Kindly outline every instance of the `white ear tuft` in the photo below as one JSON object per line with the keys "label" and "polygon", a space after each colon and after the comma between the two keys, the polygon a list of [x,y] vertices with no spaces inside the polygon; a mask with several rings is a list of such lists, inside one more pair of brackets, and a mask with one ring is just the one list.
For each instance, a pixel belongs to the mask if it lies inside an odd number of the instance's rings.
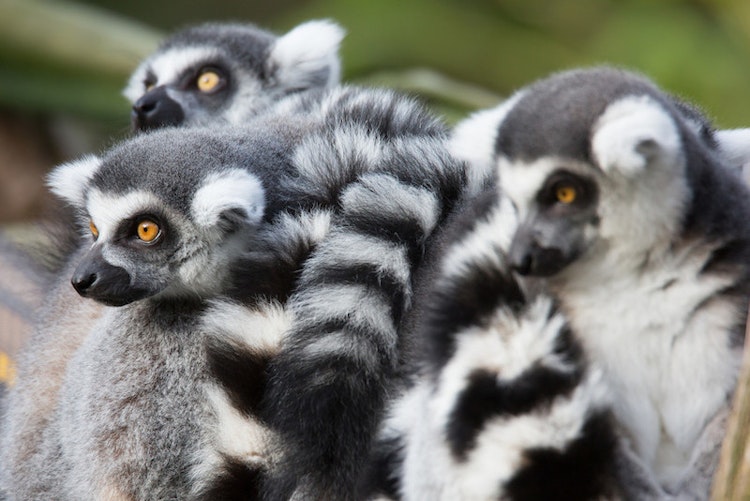
{"label": "white ear tuft", "polygon": [[718,144],[720,158],[726,162],[729,166],[741,169],[747,180],[747,173],[750,168],[750,128],[739,129],[719,130],[715,132],[714,137]]}
{"label": "white ear tuft", "polygon": [[476,112],[456,125],[452,133],[448,146],[450,152],[457,158],[467,163],[467,173],[470,193],[476,193],[486,180],[491,179],[494,170],[495,148],[499,128],[506,116],[513,108],[523,95],[523,90],[511,96],[496,107]]}
{"label": "white ear tuft", "polygon": [[314,20],[302,24],[294,28],[286,34],[277,39],[271,50],[268,63],[277,80],[279,85],[285,88],[300,89],[315,87],[331,86],[337,84],[340,78],[340,63],[338,53],[339,46],[345,34],[344,30],[337,24],[328,20]]}
{"label": "white ear tuft", "polygon": [[61,164],[51,171],[47,178],[47,184],[53,193],[75,207],[82,207],[85,205],[84,192],[90,180],[98,169],[101,163],[99,158],[94,155],[88,155],[78,160]]}
{"label": "white ear tuft", "polygon": [[209,175],[195,195],[192,204],[192,212],[193,218],[197,224],[205,228],[221,225],[225,222],[252,225],[256,224],[262,219],[265,207],[265,196],[262,184],[256,176],[242,169],[235,169]]}
{"label": "white ear tuft", "polygon": [[673,164],[682,158],[681,138],[673,119],[661,105],[647,96],[630,96],[610,104],[594,126],[591,142],[593,156],[600,168],[605,172],[618,171],[627,176],[634,175],[641,171],[654,162]]}

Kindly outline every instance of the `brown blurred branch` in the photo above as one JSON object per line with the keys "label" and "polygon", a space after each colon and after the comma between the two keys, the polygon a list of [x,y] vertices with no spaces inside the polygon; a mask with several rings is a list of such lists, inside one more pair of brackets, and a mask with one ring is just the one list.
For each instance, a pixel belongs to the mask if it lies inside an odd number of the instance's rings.
{"label": "brown blurred branch", "polygon": [[[746,342],[742,369],[739,378],[733,404],[733,408],[722,450],[720,464],[714,479],[712,501],[736,501],[750,499],[750,343]],[[750,327],[746,334],[750,332]]]}

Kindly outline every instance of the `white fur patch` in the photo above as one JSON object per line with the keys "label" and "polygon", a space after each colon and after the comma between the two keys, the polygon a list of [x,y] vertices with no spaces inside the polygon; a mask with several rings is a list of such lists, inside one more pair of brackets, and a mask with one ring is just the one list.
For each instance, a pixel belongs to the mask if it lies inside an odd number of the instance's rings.
{"label": "white fur patch", "polygon": [[519,416],[498,416],[484,423],[476,438],[476,442],[464,461],[457,461],[446,440],[445,431],[458,399],[467,386],[470,374],[478,368],[496,372],[499,380],[511,380],[538,363],[561,371],[576,370],[569,362],[555,352],[555,341],[564,322],[560,314],[547,319],[551,304],[549,298],[538,298],[519,318],[500,309],[488,329],[473,327],[459,334],[456,352],[433,387],[431,378],[424,378],[395,403],[381,436],[402,436],[406,439],[401,493],[406,500],[501,499],[502,484],[513,476],[523,464],[525,451],[536,447],[562,450],[572,441],[577,439],[589,415],[609,405],[609,391],[599,370],[591,368],[571,395],[559,395],[550,405]]}
{"label": "white fur patch", "polygon": [[124,220],[139,213],[148,212],[156,208],[164,208],[163,202],[152,193],[143,191],[133,191],[123,195],[114,195],[102,192],[97,189],[91,189],[88,194],[86,206],[91,219],[99,231],[99,241],[107,241],[111,239],[120,223]]}
{"label": "white fur patch", "polygon": [[725,404],[728,392],[733,387],[739,364],[738,350],[733,350],[727,337],[736,314],[730,301],[706,302],[733,282],[733,277],[700,272],[711,251],[711,246],[699,245],[675,251],[667,241],[664,247],[651,247],[648,261],[644,263],[644,254],[632,256],[614,249],[585,263],[574,263],[565,273],[565,280],[555,284],[574,330],[581,336],[585,348],[592,358],[600,362],[613,392],[613,407],[618,420],[633,438],[633,446],[638,455],[665,481],[684,468],[703,426]]}
{"label": "white fur patch", "polygon": [[263,186],[258,178],[245,170],[235,169],[228,171],[211,174],[204,180],[203,184],[194,197],[191,209],[193,218],[197,225],[208,228],[216,225],[224,211],[240,209],[244,212],[248,223],[253,224],[259,222],[263,215],[265,207],[265,199]]}
{"label": "white fur patch", "polygon": [[482,263],[487,263],[500,268],[504,267],[503,258],[499,251],[508,250],[518,223],[516,211],[507,196],[502,196],[499,206],[491,212],[486,220],[478,222],[474,231],[459,242],[453,245],[442,261],[442,265],[444,280],[450,280],[456,277],[464,276],[470,267]]}
{"label": "white fur patch", "polygon": [[320,262],[326,267],[330,263],[337,263],[340,268],[353,267],[361,264],[366,265],[375,265],[378,272],[395,279],[406,288],[409,286],[411,274],[411,265],[404,247],[372,236],[347,232],[337,232],[330,237],[325,248],[320,248],[316,256],[312,257],[308,262],[303,273],[307,276],[310,272],[315,273]]}
{"label": "white fur patch", "polygon": [[654,162],[674,164],[680,161],[682,157],[681,138],[672,117],[655,101],[647,96],[630,96],[610,104],[594,126],[592,140],[592,151],[598,165],[605,172],[617,171],[627,177],[633,176]]}
{"label": "white fur patch", "polygon": [[523,90],[510,97],[498,106],[494,108],[477,112],[455,126],[448,144],[449,151],[457,158],[467,162],[467,179],[469,193],[476,193],[485,181],[492,177],[495,154],[495,146],[498,130],[505,117],[523,95]]}
{"label": "white fur patch", "polygon": [[589,414],[604,407],[607,391],[599,372],[594,372],[591,376],[583,380],[569,397],[558,397],[548,411],[543,413],[533,413],[510,419],[496,418],[487,423],[477,438],[477,442],[465,462],[455,464],[455,478],[448,484],[460,494],[452,499],[497,499],[502,483],[510,479],[523,464],[523,451],[534,448],[547,448],[561,450],[578,438]]}
{"label": "white fur patch", "polygon": [[278,351],[281,342],[291,323],[290,315],[281,304],[273,302],[267,304],[257,309],[251,309],[236,303],[219,300],[210,302],[210,308],[204,313],[202,318],[203,328],[210,333],[216,333],[217,337],[230,337],[234,342],[269,353],[274,353]]}
{"label": "white fur patch", "polygon": [[340,80],[340,64],[338,54],[339,46],[345,34],[344,29],[330,20],[315,20],[301,24],[276,40],[271,50],[269,58],[271,67],[276,67],[276,76],[280,84],[284,87],[307,87],[311,81],[311,76],[316,76],[322,71],[328,70],[327,86],[335,85]]}
{"label": "white fur patch", "polygon": [[[329,320],[347,319],[347,323],[355,329],[363,328],[369,331],[374,331],[382,337],[395,340],[395,326],[390,313],[390,305],[379,296],[373,298],[365,286],[358,285],[319,286],[311,293],[301,293],[295,302],[295,312],[303,308],[316,312],[315,321],[322,322]],[[325,340],[311,348],[310,354],[317,354],[331,346],[335,349],[336,343],[329,343]],[[342,350],[347,351],[347,345],[342,345]],[[298,318],[306,317],[299,314]]]}
{"label": "white fur patch", "polygon": [[153,73],[156,78],[154,85],[157,86],[174,83],[185,70],[202,61],[207,61],[218,57],[217,49],[209,47],[179,47],[164,52],[158,53],[147,59],[135,70],[122,94],[134,104],[146,91],[144,82],[149,71]]}
{"label": "white fur patch", "polygon": [[260,421],[247,416],[239,412],[231,403],[222,388],[210,388],[207,393],[212,408],[216,414],[218,422],[215,429],[217,448],[222,452],[235,458],[241,459],[247,463],[262,463],[267,459],[268,453],[267,448],[269,440],[269,430]]}
{"label": "white fur patch", "polygon": [[306,241],[312,244],[319,243],[325,238],[329,231],[331,223],[331,212],[328,210],[315,210],[317,211],[304,212],[296,216],[286,213],[282,213],[276,223],[277,231],[288,236],[281,240],[288,240],[293,235],[304,235]]}
{"label": "white fur patch", "polygon": [[90,180],[98,169],[101,164],[100,159],[94,155],[88,155],[78,160],[62,164],[56,167],[47,177],[47,184],[53,193],[75,207],[82,208],[85,202],[84,197],[84,193]]}
{"label": "white fur patch", "polygon": [[555,352],[555,342],[565,324],[565,319],[558,314],[548,318],[551,305],[551,299],[542,297],[534,301],[520,318],[512,311],[500,309],[495,312],[487,327],[473,326],[456,334],[456,352],[441,373],[439,389],[435,396],[435,410],[446,423],[454,406],[456,397],[466,385],[467,379],[474,370],[482,369],[499,374],[498,378],[509,382],[537,363],[557,371],[566,372],[573,372],[576,368]]}
{"label": "white fur patch", "polygon": [[744,180],[750,184],[750,128],[723,130],[716,131],[714,136],[717,142],[721,158],[729,165],[741,169]]}
{"label": "white fur patch", "polygon": [[206,396],[210,406],[214,413],[216,421],[213,425],[210,446],[198,451],[194,456],[190,474],[193,483],[192,490],[196,494],[207,487],[220,475],[224,473],[227,456],[240,461],[251,467],[257,466],[266,467],[272,462],[270,447],[272,432],[262,424],[259,420],[241,413],[232,405],[223,389],[213,384],[207,384]]}

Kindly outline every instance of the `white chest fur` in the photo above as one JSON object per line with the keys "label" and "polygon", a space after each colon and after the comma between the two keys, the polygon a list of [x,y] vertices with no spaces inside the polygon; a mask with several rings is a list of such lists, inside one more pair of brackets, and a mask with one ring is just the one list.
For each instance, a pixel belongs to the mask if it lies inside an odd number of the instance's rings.
{"label": "white chest fur", "polygon": [[637,269],[602,259],[598,262],[594,259],[571,266],[557,282],[561,300],[575,330],[581,337],[594,363],[601,364],[611,388],[617,418],[630,434],[636,451],[654,469],[661,482],[668,484],[678,480],[705,425],[723,406],[734,385],[740,361],[740,349],[732,347],[729,333],[739,316],[734,303],[715,295],[731,282],[731,277],[699,273],[708,255],[708,249],[692,247],[677,253],[668,253],[656,263],[653,258]]}

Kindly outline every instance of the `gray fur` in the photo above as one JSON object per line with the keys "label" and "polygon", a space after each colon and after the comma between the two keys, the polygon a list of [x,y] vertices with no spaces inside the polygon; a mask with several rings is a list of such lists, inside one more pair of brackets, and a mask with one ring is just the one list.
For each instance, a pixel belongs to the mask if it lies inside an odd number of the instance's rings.
{"label": "gray fur", "polygon": [[[36,329],[35,340],[25,355],[2,443],[2,485],[12,498],[65,497],[71,493],[121,492],[134,499],[153,499],[168,491],[178,498],[216,496],[238,458],[255,457],[242,467],[271,477],[264,487],[269,493],[353,493],[397,358],[395,326],[401,311],[409,307],[410,275],[433,228],[453,204],[463,182],[462,166],[444,151],[445,128],[418,105],[391,92],[339,87],[314,98],[300,96],[283,112],[263,114],[245,127],[165,129],[141,135],[114,148],[100,159],[90,158],[60,167],[53,177],[54,190],[77,208],[83,242],[46,302],[49,309]],[[126,304],[112,309],[71,295],[69,279],[81,259],[127,268],[150,267],[160,283]],[[131,220],[125,208],[141,204],[177,235],[149,254],[121,239],[122,219]],[[346,345],[330,344],[316,309],[307,308],[306,299],[324,291],[354,290],[360,315],[330,310]],[[235,197],[201,197],[203,186],[221,176],[235,176],[238,170],[252,176],[263,187],[263,204],[227,206]],[[248,407],[258,391],[253,381],[226,375],[212,362],[218,355],[244,361],[241,366],[269,364],[270,388],[257,407]],[[278,431],[278,437],[265,433],[252,454],[234,449],[263,428],[261,421]],[[120,436],[99,434],[135,414],[140,424]],[[100,444],[115,437],[128,454],[111,455]],[[231,408],[251,411],[228,427],[223,424]],[[252,328],[270,332],[263,346],[257,347]],[[335,394],[341,384],[352,384],[358,395]],[[91,217],[101,230],[96,243],[87,228]],[[319,440],[326,440],[334,454],[320,457]],[[387,255],[375,255],[366,242],[394,251]],[[342,262],[340,243],[357,242]],[[153,455],[149,443],[163,444],[164,454]],[[318,373],[318,386],[310,387],[308,373]],[[237,429],[234,440],[222,439],[222,432]],[[40,437],[23,449],[18,446],[26,437]],[[120,357],[133,358],[129,366],[115,364]],[[40,377],[48,366],[56,369],[52,377]],[[371,210],[382,206],[389,210],[380,217]],[[298,324],[285,326],[291,310]],[[263,217],[249,217],[261,205]],[[237,318],[254,317],[252,322],[231,322]],[[155,380],[173,382],[156,388]],[[233,193],[238,183],[223,185]],[[89,212],[98,207],[107,217]],[[300,438],[296,430],[312,431]],[[29,395],[36,389],[44,398]],[[347,366],[339,367],[342,354]]]}
{"label": "gray fur", "polygon": [[[182,135],[167,131],[129,141],[106,154],[81,191],[82,199],[68,201],[75,205],[85,229],[89,218],[99,221],[101,214],[91,213],[90,196],[96,192],[110,196],[114,204],[135,192],[149,195],[121,207],[133,211],[107,215],[127,220],[138,214],[159,215],[164,234],[158,244],[150,247],[127,241],[119,233],[104,233],[104,228],[120,228],[117,220],[103,220],[99,239],[86,235],[79,251],[73,254],[51,298],[50,309],[44,310],[34,336],[20,362],[18,386],[13,389],[3,429],[3,485],[10,499],[187,499],[194,490],[193,482],[206,481],[193,473],[202,455],[213,447],[217,417],[206,396],[209,378],[206,353],[206,338],[221,334],[205,327],[203,316],[210,300],[229,288],[231,281],[211,285],[182,270],[193,267],[209,268],[217,281],[250,248],[264,247],[257,220],[239,218],[229,233],[219,227],[199,227],[191,219],[190,198],[204,182],[238,167],[249,173],[260,168],[252,159],[263,160],[262,135],[194,131]],[[68,282],[74,268],[94,254],[105,256],[105,261],[115,256],[117,266],[131,274],[131,287],[141,288],[145,277],[159,283],[147,291],[146,296],[116,308],[102,306],[75,296]],[[264,168],[283,171],[265,158]],[[243,145],[242,137],[254,137],[253,145]],[[257,153],[248,162],[247,147]],[[221,205],[220,211],[244,208]]]}

